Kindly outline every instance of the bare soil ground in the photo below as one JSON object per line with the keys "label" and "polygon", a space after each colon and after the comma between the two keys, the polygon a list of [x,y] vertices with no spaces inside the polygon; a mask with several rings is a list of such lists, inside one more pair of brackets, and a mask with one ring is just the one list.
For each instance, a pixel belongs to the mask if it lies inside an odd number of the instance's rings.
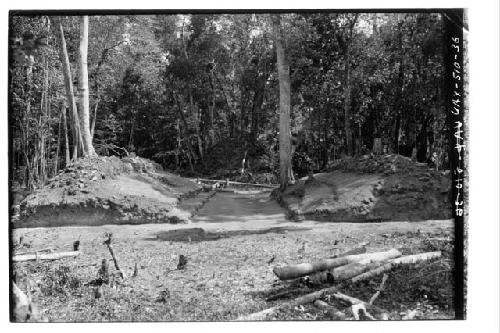
{"label": "bare soil ground", "polygon": [[450,177],[444,173],[432,169],[425,165],[414,162],[410,159],[399,155],[386,155],[384,156],[369,156],[354,158],[339,162],[331,172],[315,174],[313,179],[302,179],[292,186],[288,187],[284,192],[275,191],[274,195],[288,211],[291,217],[297,219],[311,219],[323,221],[354,222],[371,222],[404,220],[415,221],[452,218],[448,195],[451,184]]}
{"label": "bare soil ground", "polygon": [[[408,318],[407,313],[414,313],[415,319],[442,318],[453,318],[451,269],[452,237],[452,221],[368,223],[328,223],[306,220],[299,223],[287,220],[283,211],[269,196],[269,192],[239,191],[235,193],[219,192],[199,210],[192,223],[180,225],[162,224],[84,226],[76,227],[20,228],[13,230],[15,253],[51,247],[56,251],[69,250],[75,240],[80,239],[83,254],[78,257],[50,262],[27,262],[13,264],[16,280],[24,291],[29,291],[33,299],[39,306],[41,314],[51,321],[193,321],[234,320],[240,315],[258,311],[270,307],[286,300],[325,287],[297,281],[285,283],[277,280],[272,271],[275,264],[308,262],[335,255],[366,241],[368,253],[395,247],[408,254],[442,249],[445,258],[440,261],[390,272],[386,292],[382,293],[375,304],[388,309],[392,319]],[[92,286],[102,259],[110,259],[109,252],[103,242],[105,233],[112,233],[114,250],[127,278],[102,286],[96,299],[96,286]],[[330,320],[329,315],[311,306],[305,306],[278,313],[269,320]],[[366,300],[374,293],[381,277],[355,285],[338,285],[346,294]],[[184,269],[176,269],[181,254],[187,257],[187,264]],[[137,265],[137,276],[132,276]]]}

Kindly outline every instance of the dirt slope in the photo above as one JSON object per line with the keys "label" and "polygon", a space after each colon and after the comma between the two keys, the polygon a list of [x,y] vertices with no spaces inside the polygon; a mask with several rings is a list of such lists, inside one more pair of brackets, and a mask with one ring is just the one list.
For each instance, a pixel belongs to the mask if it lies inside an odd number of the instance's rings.
{"label": "dirt slope", "polygon": [[314,175],[314,179],[303,179],[288,188],[282,193],[275,191],[274,195],[282,205],[287,208],[292,218],[299,219],[311,219],[323,221],[367,222],[386,221],[409,221],[435,219],[447,219],[451,217],[448,195],[450,184],[450,177],[440,172],[430,169],[425,165],[416,163],[407,158],[397,155],[380,156],[353,158],[339,162],[335,167],[334,171]]}
{"label": "dirt slope", "polygon": [[21,203],[19,218],[13,222],[15,227],[39,227],[69,225],[85,225],[155,223],[174,223],[186,221],[189,217],[190,213],[178,207],[179,200],[197,193],[200,189],[199,185],[187,179],[162,171],[161,167],[153,162],[137,157],[130,157],[121,159],[114,157],[97,157],[79,160],[74,164],[59,173],[45,186],[29,196]]}

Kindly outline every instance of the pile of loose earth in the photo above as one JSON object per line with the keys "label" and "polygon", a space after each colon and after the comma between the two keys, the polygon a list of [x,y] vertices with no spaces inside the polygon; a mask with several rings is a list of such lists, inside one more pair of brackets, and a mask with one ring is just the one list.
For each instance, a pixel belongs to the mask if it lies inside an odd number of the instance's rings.
{"label": "pile of loose earth", "polygon": [[62,171],[49,181],[47,185],[27,197],[21,202],[19,218],[14,221],[14,227],[39,227],[69,225],[100,225],[104,224],[173,223],[182,222],[189,219],[190,213],[177,207],[179,200],[197,193],[201,187],[192,181],[164,171],[156,163],[137,157],[129,157],[121,159],[114,157],[95,157],[80,159]]}
{"label": "pile of loose earth", "polygon": [[300,219],[311,219],[325,221],[343,221],[358,222],[422,220],[435,219],[447,219],[451,217],[451,212],[448,195],[451,183],[449,175],[429,168],[425,165],[411,161],[411,159],[397,155],[387,155],[383,156],[366,156],[338,162],[334,171],[330,172],[315,174],[313,178],[299,180],[296,184],[287,188],[284,192],[275,191],[274,195],[282,205],[286,207],[293,218]]}

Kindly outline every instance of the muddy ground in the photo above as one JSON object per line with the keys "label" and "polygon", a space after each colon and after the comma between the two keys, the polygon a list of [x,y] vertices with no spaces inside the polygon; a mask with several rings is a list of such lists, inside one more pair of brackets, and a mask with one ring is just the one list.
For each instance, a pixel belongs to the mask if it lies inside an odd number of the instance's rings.
{"label": "muddy ground", "polygon": [[[53,251],[70,250],[74,241],[80,240],[82,253],[79,257],[47,262],[26,262],[13,264],[15,277],[22,290],[28,291],[38,306],[42,315],[50,321],[197,321],[234,320],[240,315],[259,311],[303,294],[326,287],[321,285],[310,285],[303,281],[281,282],[273,275],[272,268],[278,264],[307,262],[330,257],[369,241],[366,251],[371,252],[397,248],[406,254],[443,250],[443,258],[436,261],[390,271],[386,289],[374,304],[387,309],[391,319],[437,319],[453,318],[452,289],[452,273],[453,228],[450,220],[435,220],[416,222],[358,223],[327,223],[308,220],[294,222],[287,219],[285,211],[270,197],[269,192],[236,190],[236,192],[219,192],[209,198],[190,223],[181,225],[163,224],[79,226],[13,229],[14,253],[51,247]],[[127,277],[124,281],[118,278],[100,288],[94,285],[101,260],[111,258],[107,248],[103,243],[105,233],[113,233],[113,247],[119,262]],[[332,320],[327,313],[308,305],[281,312],[267,319],[290,320]],[[380,276],[358,284],[338,284],[339,289],[352,296],[367,300],[372,296],[381,280]],[[187,257],[187,265],[178,269],[179,255]],[[349,314],[346,304],[333,304]],[[110,271],[115,270],[110,262]]]}

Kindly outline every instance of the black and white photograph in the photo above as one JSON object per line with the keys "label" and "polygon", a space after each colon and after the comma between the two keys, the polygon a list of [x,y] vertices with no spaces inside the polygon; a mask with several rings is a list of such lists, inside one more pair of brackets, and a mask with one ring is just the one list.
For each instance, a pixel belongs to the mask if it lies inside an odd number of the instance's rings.
{"label": "black and white photograph", "polygon": [[8,41],[8,157],[9,247],[9,313],[11,322],[73,323],[106,322],[398,321],[467,320],[468,226],[469,193],[469,24],[467,8],[220,10],[33,10],[9,10]]}

